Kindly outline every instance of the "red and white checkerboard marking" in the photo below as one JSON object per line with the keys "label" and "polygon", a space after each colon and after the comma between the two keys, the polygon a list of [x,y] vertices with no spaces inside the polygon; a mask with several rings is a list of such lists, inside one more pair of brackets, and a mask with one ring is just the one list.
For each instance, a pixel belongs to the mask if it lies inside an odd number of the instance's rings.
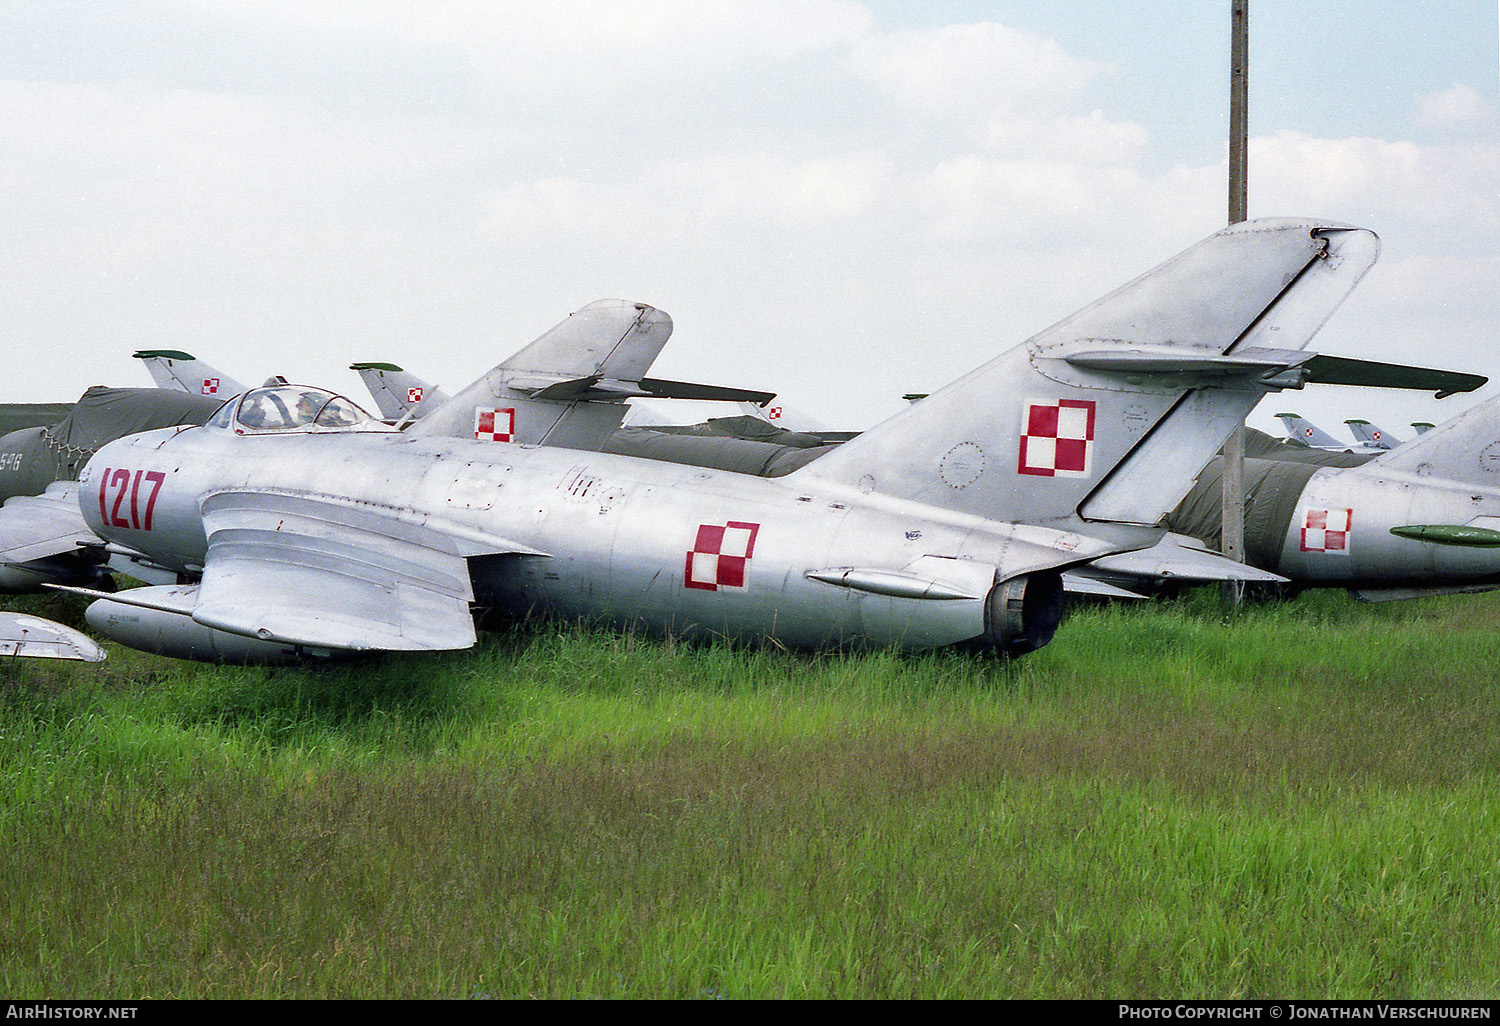
{"label": "red and white checkerboard marking", "polygon": [[1376,441],[1380,441],[1382,437],[1382,433],[1378,430],[1372,430],[1372,440]]}
{"label": "red and white checkerboard marking", "polygon": [[1031,399],[1023,407],[1022,431],[1019,448],[1018,473],[1039,476],[1060,476],[1083,477],[1089,475],[1095,427],[1096,403],[1090,400],[1043,400]]}
{"label": "red and white checkerboard marking", "polygon": [[419,387],[412,387],[408,389],[408,403],[414,405],[420,403],[423,398],[423,389]]}
{"label": "red and white checkerboard marking", "polygon": [[1318,552],[1340,554],[1349,554],[1349,536],[1352,525],[1352,509],[1308,509],[1305,513],[1304,524],[1300,532],[1300,547],[1302,552]]}
{"label": "red and white checkerboard marking", "polygon": [[752,555],[760,524],[730,521],[723,525],[700,525],[693,549],[686,554],[684,584],[687,588],[714,591],[724,588],[745,588],[746,566]]}
{"label": "red and white checkerboard marking", "polygon": [[210,377],[203,379],[201,387],[201,394],[206,395],[217,394],[220,384],[220,379],[216,377]]}
{"label": "red and white checkerboard marking", "polygon": [[474,438],[478,440],[509,442],[513,440],[515,428],[515,408],[487,409],[477,408],[476,412]]}
{"label": "red and white checkerboard marking", "polygon": [[1304,436],[1308,438],[1312,438],[1314,434],[1314,429],[1310,426],[1303,429]]}
{"label": "red and white checkerboard marking", "polygon": [[781,419],[783,410],[781,406],[772,406],[767,409],[767,418],[771,420]]}

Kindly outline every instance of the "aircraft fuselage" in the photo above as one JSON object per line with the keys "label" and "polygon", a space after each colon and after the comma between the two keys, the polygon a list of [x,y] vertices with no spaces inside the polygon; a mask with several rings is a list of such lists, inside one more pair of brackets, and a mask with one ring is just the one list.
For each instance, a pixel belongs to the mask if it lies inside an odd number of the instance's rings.
{"label": "aircraft fuselage", "polygon": [[[802,647],[854,641],[927,649],[984,636],[994,613],[986,608],[998,581],[1152,542],[1155,533],[1131,528],[1107,541],[1065,530],[1000,523],[911,501],[861,495],[791,476],[774,480],[598,453],[446,438],[411,438],[393,434],[236,435],[210,427],[149,432],[109,444],[94,457],[80,478],[83,516],[98,534],[188,575],[202,569],[209,546],[199,503],[219,491],[265,491],[328,499],[472,540],[470,567],[477,601],[520,614],[536,609],[677,634],[762,638]],[[497,536],[546,555],[485,555],[483,538]]]}

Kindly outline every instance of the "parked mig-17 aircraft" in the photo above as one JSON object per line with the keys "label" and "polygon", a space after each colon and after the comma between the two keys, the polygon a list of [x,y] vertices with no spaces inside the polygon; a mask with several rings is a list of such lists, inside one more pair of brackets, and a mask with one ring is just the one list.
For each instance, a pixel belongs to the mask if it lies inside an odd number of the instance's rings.
{"label": "parked mig-17 aircraft", "polygon": [[[860,642],[914,649],[957,644],[1017,655],[1049,641],[1060,614],[1062,570],[1149,546],[1162,536],[1157,525],[1229,433],[1267,391],[1306,382],[1314,355],[1300,351],[1373,262],[1379,245],[1368,230],[1311,221],[1261,220],[1227,228],[797,472],[773,480],[555,447],[495,444],[513,396],[473,386],[402,433],[328,392],[295,386],[258,388],[225,405],[205,426],[134,435],[103,447],[80,476],[84,517],[100,536],[200,582],[99,596],[87,615],[96,629],[126,644],[187,658],[265,663],[338,652],[454,649],[474,644],[473,603],[522,614],[537,608],[678,633],[774,639],[794,646]],[[618,393],[604,375],[535,383],[517,373],[490,382],[531,395]],[[475,427],[468,437],[450,437],[462,422]]]}

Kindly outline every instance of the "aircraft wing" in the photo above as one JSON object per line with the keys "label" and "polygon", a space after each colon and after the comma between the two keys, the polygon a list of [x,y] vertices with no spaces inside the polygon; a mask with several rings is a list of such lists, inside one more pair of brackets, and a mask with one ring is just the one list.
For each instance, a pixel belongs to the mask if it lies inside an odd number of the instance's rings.
{"label": "aircraft wing", "polygon": [[351,650],[449,650],[471,647],[477,640],[469,607],[473,596],[461,543],[438,529],[324,498],[299,494],[231,491],[210,494],[201,504],[208,543],[202,581],[191,615],[195,622],[235,634],[296,645]]}
{"label": "aircraft wing", "polygon": [[23,657],[68,659],[91,662],[105,661],[106,653],[102,648],[81,632],[49,620],[25,614],[0,611],[0,657],[19,656]]}
{"label": "aircraft wing", "polygon": [[43,580],[91,579],[97,576],[103,550],[98,550],[98,559],[87,556],[78,546],[85,544],[99,545],[100,541],[85,523],[78,506],[78,484],[72,481],[51,483],[42,495],[13,497],[0,506],[0,591],[30,591]]}
{"label": "aircraft wing", "polygon": [[78,482],[52,482],[41,496],[14,496],[0,507],[0,562],[17,563],[73,551],[80,542],[96,543],[100,541],[88,527],[78,509]]}

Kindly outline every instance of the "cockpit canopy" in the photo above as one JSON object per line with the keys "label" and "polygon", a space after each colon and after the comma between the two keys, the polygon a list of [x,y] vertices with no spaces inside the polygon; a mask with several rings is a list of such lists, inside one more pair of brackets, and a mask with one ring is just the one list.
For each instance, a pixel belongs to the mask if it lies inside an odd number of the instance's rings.
{"label": "cockpit canopy", "polygon": [[351,400],[320,388],[297,385],[277,385],[252,389],[224,404],[207,422],[207,426],[230,428],[237,434],[349,432],[388,432],[394,429],[374,418]]}

